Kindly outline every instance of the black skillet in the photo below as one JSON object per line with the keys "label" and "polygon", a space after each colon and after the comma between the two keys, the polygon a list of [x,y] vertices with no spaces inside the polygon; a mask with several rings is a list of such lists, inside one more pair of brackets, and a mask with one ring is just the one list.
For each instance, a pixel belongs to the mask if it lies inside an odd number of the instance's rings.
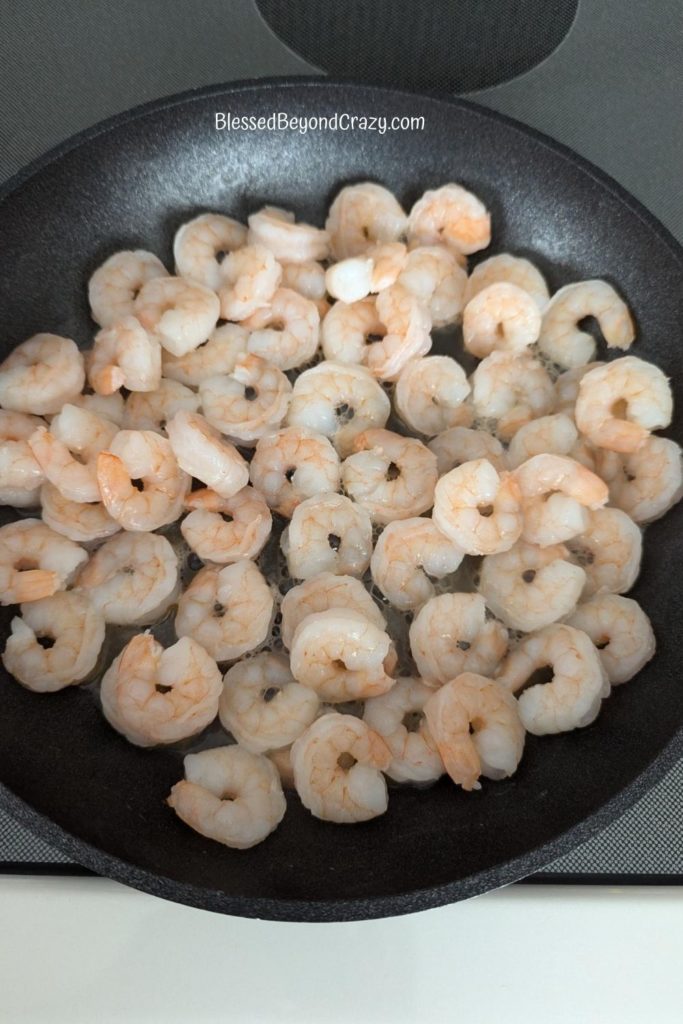
{"label": "black skillet", "polygon": [[[481,196],[493,213],[493,250],[528,254],[547,275],[551,287],[599,275],[615,282],[627,297],[638,323],[637,354],[657,362],[671,376],[678,411],[671,435],[682,440],[683,326],[683,251],[661,225],[612,180],[560,145],[506,118],[465,102],[350,85],[300,79],[220,86],[153,103],[86,131],[12,179],[0,196],[0,311],[2,354],[36,331],[49,330],[89,345],[93,331],[85,300],[85,280],[101,260],[118,248],[151,248],[171,266],[171,240],[177,226],[200,210],[220,210],[242,219],[265,201],[281,205],[318,224],[340,184],[370,178],[385,183],[408,207],[423,190],[455,179]],[[415,911],[472,896],[535,872],[606,825],[646,792],[682,752],[683,689],[678,628],[683,602],[683,505],[647,530],[641,578],[633,592],[652,618],[658,641],[658,655],[635,680],[615,690],[594,725],[571,734],[530,740],[516,776],[468,795],[444,780],[429,791],[392,790],[388,814],[368,824],[342,828],[314,820],[292,794],[283,824],[266,842],[248,852],[232,851],[192,833],[165,807],[164,798],[182,771],[178,753],[133,748],[106,725],[91,694],[74,688],[53,696],[36,696],[0,675],[0,802],[15,816],[84,866],[165,898],[219,912],[284,920],[326,921],[377,917]],[[261,117],[280,111],[292,115],[425,116],[422,131],[215,131],[215,112]],[[5,631],[11,612],[5,609],[0,627]]]}

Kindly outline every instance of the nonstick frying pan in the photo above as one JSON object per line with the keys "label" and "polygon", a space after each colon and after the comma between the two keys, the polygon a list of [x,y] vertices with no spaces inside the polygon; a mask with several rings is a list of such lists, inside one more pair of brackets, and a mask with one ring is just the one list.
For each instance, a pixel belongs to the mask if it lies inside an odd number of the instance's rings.
{"label": "nonstick frying pan", "polygon": [[[492,250],[527,254],[547,275],[551,287],[590,277],[607,277],[625,293],[638,323],[637,354],[660,364],[671,377],[678,412],[670,434],[680,441],[683,403],[683,251],[661,225],[614,182],[568,150],[515,122],[466,102],[326,81],[297,79],[219,86],[156,102],[97,126],[57,149],[12,180],[0,195],[0,310],[2,354],[40,329],[68,335],[86,347],[94,334],[85,299],[85,282],[97,264],[117,248],[151,248],[171,267],[171,238],[182,221],[207,208],[241,218],[268,201],[319,224],[339,184],[371,178],[388,185],[408,207],[423,190],[456,179],[482,197],[493,213]],[[163,801],[183,769],[177,751],[135,749],[106,724],[91,694],[76,687],[52,696],[33,695],[0,673],[0,801],[10,812],[80,864],[167,899],[222,912],[284,920],[328,921],[400,914],[456,901],[529,875],[595,833],[638,799],[680,755],[683,696],[678,628],[683,602],[683,506],[647,529],[641,578],[633,592],[652,618],[658,641],[657,657],[631,682],[615,689],[594,725],[567,735],[530,739],[516,776],[466,795],[445,779],[426,793],[412,788],[391,791],[388,814],[367,824],[344,828],[314,820],[292,794],[284,822],[269,839],[249,852],[232,851],[195,834],[179,822]],[[216,111],[242,116],[347,114],[426,117],[423,131],[215,131]],[[12,611],[4,609],[0,628],[6,631]]]}

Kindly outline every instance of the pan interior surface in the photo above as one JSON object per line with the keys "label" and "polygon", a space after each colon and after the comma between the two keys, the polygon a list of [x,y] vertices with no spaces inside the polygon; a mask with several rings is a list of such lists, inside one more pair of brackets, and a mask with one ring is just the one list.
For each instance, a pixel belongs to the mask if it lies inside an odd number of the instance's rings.
{"label": "pan interior surface", "polygon": [[[425,189],[457,180],[480,196],[492,211],[492,253],[507,251],[529,257],[546,274],[551,290],[582,278],[605,277],[625,295],[638,324],[638,340],[631,352],[660,365],[671,379],[677,416],[669,434],[680,442],[683,374],[683,264],[678,246],[635,201],[573,155],[516,124],[471,105],[371,88],[298,81],[225,87],[150,106],[85,136],[12,186],[0,203],[0,310],[2,355],[38,330],[67,335],[86,348],[93,339],[84,286],[95,267],[117,248],[151,248],[172,268],[171,244],[176,227],[200,211],[217,210],[243,220],[265,202],[284,207],[318,225],[341,184],[372,178],[388,186],[408,208]],[[682,607],[683,507],[647,528],[641,578],[632,593],[653,620],[659,653],[634,681],[615,689],[594,725],[577,732],[546,738],[530,737],[517,775],[468,795],[444,780],[428,791],[392,789],[386,816],[348,829],[314,820],[290,794],[285,819],[270,839],[246,853],[227,849],[183,827],[163,801],[183,770],[178,752],[135,749],[108,727],[91,696],[75,687],[52,696],[34,695],[0,672],[0,776],[3,802],[34,828],[92,869],[179,901],[238,914],[310,920],[370,917],[411,911],[469,896],[528,874],[589,836],[632,803],[675,759],[683,708],[677,636]],[[294,117],[328,116],[338,112],[426,117],[423,131],[215,130],[216,111],[257,118],[282,110]],[[3,608],[0,627],[6,635],[12,611]]]}

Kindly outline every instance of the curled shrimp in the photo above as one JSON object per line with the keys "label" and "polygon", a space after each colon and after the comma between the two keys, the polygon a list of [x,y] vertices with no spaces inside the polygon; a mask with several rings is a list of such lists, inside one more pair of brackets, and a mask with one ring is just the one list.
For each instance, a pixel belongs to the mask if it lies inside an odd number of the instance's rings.
{"label": "curled shrimp", "polygon": [[541,315],[536,301],[529,293],[513,284],[499,281],[479,291],[465,306],[463,317],[463,338],[465,348],[479,358],[483,358],[495,351],[519,352],[536,342],[539,336],[541,325]]}
{"label": "curled shrimp", "polygon": [[432,685],[440,685],[464,672],[476,672],[491,676],[506,654],[508,646],[508,634],[504,625],[494,620],[487,620],[484,598],[477,593],[447,593],[434,596],[420,609],[410,627],[409,635],[411,651],[421,677]]}
{"label": "curled shrimp", "polygon": [[400,204],[389,190],[370,181],[343,187],[330,206],[325,228],[329,236],[332,256],[337,260],[362,255],[375,245],[398,242],[405,234],[408,222],[406,215]]}
{"label": "curled shrimp", "polygon": [[522,498],[524,519],[522,538],[527,542],[544,546],[563,542],[585,531],[589,521],[589,510],[594,510],[606,504],[609,496],[608,488],[602,479],[581,464],[565,456],[550,454],[539,454],[524,462],[514,473]]}
{"label": "curled shrimp", "polygon": [[289,519],[297,506],[304,500],[319,494],[338,491],[340,484],[340,458],[328,438],[301,427],[285,427],[258,440],[250,468],[251,482],[262,493],[270,508]]}
{"label": "curled shrimp", "polygon": [[555,381],[556,401],[557,410],[573,417],[574,413],[574,408],[578,395],[581,381],[586,374],[592,370],[605,364],[599,360],[572,369],[566,370],[559,375]]}
{"label": "curled shrimp", "polygon": [[367,367],[373,375],[383,380],[395,381],[408,361],[427,354],[432,344],[430,332],[432,324],[428,308],[420,299],[403,285],[398,283],[380,292],[376,301],[377,312],[386,329],[384,337],[380,340],[371,342],[367,347],[366,358]]}
{"label": "curled shrimp", "polygon": [[165,434],[167,424],[181,409],[190,413],[199,412],[200,400],[196,392],[175,380],[162,378],[157,389],[151,392],[135,392],[129,395],[126,401],[123,419],[123,427],[129,430],[150,431]]}
{"label": "curled shrimp", "polygon": [[196,575],[179,599],[175,627],[178,636],[191,636],[201,644],[217,662],[231,661],[256,648],[267,637],[273,615],[274,599],[270,588],[257,567],[251,561],[243,560],[227,566],[207,566]]}
{"label": "curled shrimp", "polygon": [[285,814],[286,804],[276,767],[265,757],[253,754],[236,745],[211,749],[188,755],[184,759],[185,778],[173,786],[167,802],[181,820],[199,834],[235,849],[248,849],[263,841],[277,826]]}
{"label": "curled shrimp", "polygon": [[496,432],[501,440],[509,441],[520,427],[531,420],[552,412],[555,404],[555,395],[553,383],[545,368],[527,352],[507,352],[495,351],[482,360],[472,376],[472,401],[478,416],[496,421]]}
{"label": "curled shrimp", "polygon": [[293,387],[281,370],[252,353],[238,357],[232,375],[211,377],[201,381],[199,390],[205,418],[217,429],[235,441],[252,445],[263,435],[279,427],[287,414]]}
{"label": "curled shrimp", "polygon": [[72,581],[78,570],[88,559],[87,552],[76,544],[52,530],[40,520],[29,518],[0,527],[0,604],[5,605],[30,602],[51,596],[59,590],[64,590]]}
{"label": "curled shrimp", "polygon": [[148,333],[157,338],[164,349],[177,356],[181,356],[201,345],[213,331],[219,318],[220,304],[216,294],[204,286],[180,277],[165,276],[153,278],[142,287],[134,303],[134,314]]}
{"label": "curled shrimp", "polygon": [[322,322],[330,307],[327,299],[326,280],[326,272],[324,266],[317,261],[289,262],[281,262],[282,271],[281,286],[294,291],[314,302]]}
{"label": "curled shrimp", "polygon": [[118,426],[86,410],[67,403],[52,420],[49,428],[39,426],[29,440],[30,447],[47,480],[55,486],[65,498],[75,502],[97,502],[101,499],[97,475],[97,464],[100,453],[111,445],[118,431]]}
{"label": "curled shrimp", "polygon": [[617,685],[632,679],[655,654],[656,642],[652,626],[648,617],[636,601],[615,594],[603,593],[580,605],[567,621],[569,625],[585,632],[597,647],[603,665],[611,685]]}
{"label": "curled shrimp", "polygon": [[134,636],[117,657],[102,678],[100,693],[104,715],[112,726],[132,743],[144,747],[175,742],[197,734],[216,718],[222,686],[221,675],[215,662],[198,642],[186,636],[166,649],[149,633]]}
{"label": "curled shrimp", "polygon": [[437,528],[466,553],[484,555],[509,550],[520,536],[524,525],[520,489],[513,475],[504,472],[499,474],[487,459],[478,459],[464,464],[450,471],[439,479],[434,492],[433,520]]}
{"label": "curled shrimp", "polygon": [[232,218],[216,213],[204,213],[183,224],[174,235],[173,251],[177,275],[215,291],[219,289],[223,281],[222,264],[225,255],[243,246],[247,239],[247,230],[245,226]]}
{"label": "curled shrimp", "polygon": [[434,190],[426,191],[411,209],[408,224],[408,242],[424,246],[444,245],[466,255],[488,247],[491,235],[491,218],[483,203],[475,196],[460,185],[451,183]]}
{"label": "curled shrimp", "polygon": [[352,304],[365,298],[372,291],[374,263],[370,256],[356,256],[345,259],[331,265],[327,270],[325,276],[326,289],[330,296],[346,304]]}
{"label": "curled shrimp", "polygon": [[406,611],[418,608],[435,595],[435,589],[432,579],[440,579],[457,571],[465,555],[452,541],[441,533],[429,518],[415,517],[389,523],[380,534],[371,558],[371,569],[373,581],[390,603],[399,610]]}
{"label": "curled shrimp", "polygon": [[529,459],[542,454],[550,454],[563,456],[572,454],[578,440],[578,432],[571,416],[563,411],[533,420],[523,426],[516,432],[509,445],[507,455],[509,469],[516,469]]}
{"label": "curled shrimp", "polygon": [[222,497],[229,498],[245,487],[249,480],[249,467],[234,445],[224,439],[201,415],[180,409],[167,423],[166,428],[170,444],[178,464],[182,470],[201,481]]}
{"label": "curled shrimp", "polygon": [[452,780],[466,791],[481,789],[480,776],[496,780],[514,775],[523,754],[525,738],[525,728],[521,721],[517,701],[499,682],[472,672],[464,672],[441,688],[428,699],[424,706],[426,720],[446,769]]}
{"label": "curled shrimp", "polygon": [[391,763],[385,770],[387,776],[398,782],[425,783],[437,780],[444,773],[444,766],[426,722],[423,707],[434,691],[417,678],[405,677],[398,679],[389,692],[366,702],[362,720],[385,741],[392,755]]}
{"label": "curled shrimp", "polygon": [[505,450],[499,440],[483,430],[473,429],[466,425],[457,425],[439,434],[428,443],[428,447],[437,456],[437,469],[440,477],[464,463],[484,458],[489,461],[499,473],[505,470],[507,466]]}
{"label": "curled shrimp", "polygon": [[223,283],[218,293],[220,302],[220,316],[225,320],[241,321],[269,303],[280,284],[283,270],[271,251],[262,245],[249,245],[229,254],[221,265]]}
{"label": "curled shrimp", "polygon": [[338,575],[328,572],[322,572],[288,590],[282,601],[280,609],[282,617],[281,632],[284,645],[289,649],[295,632],[298,627],[308,615],[334,608],[347,608],[359,613],[382,631],[387,627],[382,613],[359,579],[346,575]]}
{"label": "curled shrimp", "polygon": [[651,435],[637,451],[630,454],[620,455],[614,452],[598,452],[598,470],[608,483],[611,503],[626,513],[637,523],[647,524],[662,516],[683,497],[683,470],[680,447],[672,440]]}
{"label": "curled shrimp", "polygon": [[21,413],[8,411],[0,409],[0,504],[14,504],[18,507],[29,507],[40,503],[40,487],[46,477],[29,444],[29,440],[39,426],[45,426],[45,421],[40,418]]}
{"label": "curled shrimp", "polygon": [[522,289],[532,297],[542,313],[549,299],[548,287],[542,274],[529,260],[504,253],[485,259],[473,269],[467,281],[464,298],[465,305],[469,303],[479,292],[493,284],[504,283],[510,284]]}
{"label": "curled shrimp", "polygon": [[247,350],[283,370],[293,369],[311,361],[319,346],[320,317],[316,304],[298,293],[286,288],[278,288],[267,305],[261,307],[242,322],[243,327],[249,331]]}
{"label": "curled shrimp", "polygon": [[266,206],[248,217],[249,231],[247,240],[249,245],[261,245],[269,249],[277,260],[286,260],[292,263],[325,260],[329,257],[330,241],[328,232],[302,222],[296,223],[293,213],[276,207]]}
{"label": "curled shrimp", "polygon": [[281,547],[287,559],[290,574],[293,578],[306,580],[324,571],[345,575],[362,576],[369,564],[372,551],[372,522],[366,510],[346,497],[336,493],[317,495],[303,501],[294,509],[290,523],[283,533],[281,539]]}
{"label": "curled shrimp", "polygon": [[471,389],[463,368],[452,357],[435,355],[408,361],[401,372],[395,386],[395,407],[402,420],[412,429],[421,434],[431,437],[457,425],[462,420],[462,406]]}
{"label": "curled shrimp", "polygon": [[[3,665],[11,675],[30,690],[43,693],[54,692],[83,681],[95,668],[105,636],[105,621],[85,595],[71,591],[56,593],[49,597],[20,606],[21,615],[11,620],[10,631],[2,657]],[[41,644],[41,639],[52,641],[50,645]]]}
{"label": "curled shrimp", "polygon": [[88,382],[96,393],[104,396],[112,394],[123,387],[130,391],[149,392],[158,388],[161,377],[161,347],[157,338],[151,336],[134,316],[128,316],[99,331],[94,340],[93,348],[89,355],[87,367]]}
{"label": "curled shrimp", "polygon": [[133,314],[135,301],[140,290],[149,281],[155,278],[169,276],[166,268],[154,254],[141,250],[134,251],[121,251],[113,254],[92,274],[88,286],[88,297],[93,320],[102,327],[107,327],[124,318]]}
{"label": "curled shrimp", "polygon": [[229,498],[224,498],[209,489],[192,491],[186,498],[185,505],[190,511],[180,524],[181,533],[190,547],[203,560],[221,564],[256,558],[268,539],[272,526],[272,517],[267,504],[262,495],[251,486],[247,486]]}
{"label": "curled shrimp", "polygon": [[59,412],[63,404],[79,394],[85,382],[85,374],[83,356],[71,339],[51,334],[42,333],[33,336],[12,350],[0,365],[0,406],[6,410],[38,415],[51,415]]}
{"label": "curled shrimp", "polygon": [[214,329],[206,341],[196,348],[182,356],[174,356],[164,350],[162,352],[162,371],[164,376],[189,387],[197,387],[205,378],[232,373],[235,367],[237,358],[247,352],[248,333],[243,326],[233,323],[224,323]]}
{"label": "curled shrimp", "polygon": [[427,308],[434,328],[439,328],[455,323],[459,320],[464,308],[464,296],[467,279],[466,271],[461,267],[455,254],[441,245],[435,246],[418,246],[407,254],[404,265],[397,279],[398,283],[416,296]]}
{"label": "curled shrimp", "polygon": [[512,693],[517,693],[524,688],[537,670],[546,667],[552,670],[551,682],[532,684],[522,692],[518,699],[519,715],[526,730],[535,735],[560,733],[587,726],[594,721],[600,710],[602,700],[609,695],[610,686],[598,652],[587,634],[569,625],[556,623],[523,638],[507,657],[498,676],[498,682]]}
{"label": "curled shrimp", "polygon": [[349,496],[366,510],[375,523],[386,524],[395,519],[405,519],[419,515],[432,507],[437,478],[436,457],[419,440],[403,436],[384,429],[370,429],[356,436],[354,443],[354,453],[348,456],[342,465],[342,483]]}
{"label": "curled shrimp", "polygon": [[335,302],[323,320],[321,327],[321,340],[323,352],[326,360],[340,363],[361,364],[366,363],[369,346],[386,335],[386,328],[378,316],[375,296],[370,296],[359,300]]}
{"label": "curled shrimp", "polygon": [[651,431],[668,426],[671,422],[673,402],[670,386],[666,376],[657,366],[632,356],[626,356],[594,369],[581,378],[575,409],[576,425],[592,444],[618,452],[629,453],[637,451],[649,437]]}
{"label": "curled shrimp", "polygon": [[108,450],[100,452],[97,458],[97,481],[103,502],[110,516],[126,530],[137,531],[150,531],[172,522],[179,517],[191,482],[190,477],[179,468],[168,440],[152,431],[121,430],[114,438]]}
{"label": "curled shrimp", "polygon": [[101,502],[87,503],[76,502],[65,498],[57,488],[46,481],[40,489],[41,514],[44,521],[51,529],[77,543],[84,544],[105,539],[121,530],[121,525],[111,518]]}
{"label": "curled shrimp", "polygon": [[556,292],[545,308],[539,342],[541,352],[559,366],[569,369],[588,363],[595,357],[596,345],[592,335],[579,329],[577,325],[586,317],[594,317],[597,321],[608,348],[628,349],[635,338],[635,329],[632,318],[627,306],[611,285],[601,280],[590,280],[567,285]]}
{"label": "curled shrimp", "polygon": [[642,533],[638,526],[620,509],[607,507],[595,510],[589,514],[588,527],[582,534],[568,541],[567,545],[575,562],[583,568],[586,578],[583,593],[584,598],[603,592],[624,593],[633,586],[640,570],[642,555]]}

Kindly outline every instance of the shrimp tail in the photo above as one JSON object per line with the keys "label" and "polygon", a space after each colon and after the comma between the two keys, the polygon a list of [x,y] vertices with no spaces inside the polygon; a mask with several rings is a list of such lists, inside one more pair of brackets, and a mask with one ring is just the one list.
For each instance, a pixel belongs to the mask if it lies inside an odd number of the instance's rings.
{"label": "shrimp tail", "polygon": [[126,503],[135,493],[135,489],[129,477],[122,460],[114,454],[108,451],[103,451],[98,454],[97,461],[97,480],[103,501],[110,514],[115,518],[121,511]]}
{"label": "shrimp tail", "polygon": [[113,364],[104,367],[96,371],[91,371],[90,378],[90,382],[95,392],[100,395],[109,395],[114,393],[120,389],[125,383],[125,374],[121,368]]}

